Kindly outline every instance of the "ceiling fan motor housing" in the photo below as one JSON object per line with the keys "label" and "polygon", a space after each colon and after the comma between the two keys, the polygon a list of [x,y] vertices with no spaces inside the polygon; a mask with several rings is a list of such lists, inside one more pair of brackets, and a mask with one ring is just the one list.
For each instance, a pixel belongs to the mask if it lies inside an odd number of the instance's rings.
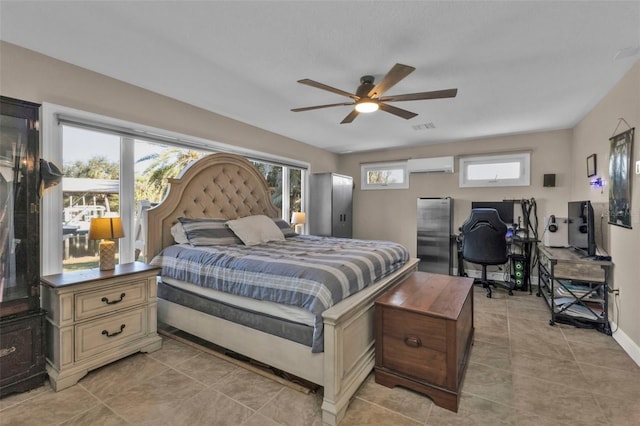
{"label": "ceiling fan motor housing", "polygon": [[365,98],[368,97],[368,93],[374,88],[374,77],[370,75],[365,75],[360,78],[360,82],[361,84],[356,91],[356,95],[361,98]]}

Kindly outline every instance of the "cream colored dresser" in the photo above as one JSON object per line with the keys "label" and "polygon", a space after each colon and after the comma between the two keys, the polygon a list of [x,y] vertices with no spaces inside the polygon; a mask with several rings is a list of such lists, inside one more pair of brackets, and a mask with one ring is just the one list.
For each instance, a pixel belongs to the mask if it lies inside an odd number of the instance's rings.
{"label": "cream colored dresser", "polygon": [[47,358],[47,371],[53,388],[57,391],[73,385],[91,370],[139,351],[151,352],[161,348],[161,339],[157,333],[157,315],[156,276],[159,269],[139,262],[117,265],[113,271],[101,271],[97,268],[41,277],[41,288],[42,306],[47,312],[46,346]]}

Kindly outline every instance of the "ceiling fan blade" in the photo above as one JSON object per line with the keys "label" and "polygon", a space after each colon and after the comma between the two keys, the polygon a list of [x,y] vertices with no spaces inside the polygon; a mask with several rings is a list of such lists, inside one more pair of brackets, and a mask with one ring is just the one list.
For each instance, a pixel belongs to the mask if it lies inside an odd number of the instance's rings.
{"label": "ceiling fan blade", "polygon": [[382,94],[388,90],[416,69],[413,67],[397,63],[392,67],[392,68],[378,84],[368,93],[368,97],[373,98],[379,98]]}
{"label": "ceiling fan blade", "polygon": [[454,98],[457,94],[457,88],[455,89],[449,89],[436,91],[424,92],[392,96],[381,98],[378,100],[381,102],[395,102],[402,101],[423,100],[443,98]]}
{"label": "ceiling fan blade", "polygon": [[345,124],[353,122],[355,118],[359,115],[359,112],[355,109],[350,113],[342,120],[340,124]]}
{"label": "ceiling fan blade", "polygon": [[334,93],[344,96],[349,97],[355,100],[359,99],[355,94],[349,93],[340,89],[335,88],[309,79],[302,79],[297,82],[303,84],[313,87],[328,91]]}
{"label": "ceiling fan blade", "polygon": [[408,120],[418,115],[418,114],[402,109],[389,105],[388,105],[381,102],[379,104],[379,109],[403,118]]}
{"label": "ceiling fan blade", "polygon": [[352,103],[339,103],[322,105],[306,107],[290,109],[294,112],[299,112],[312,110],[331,107],[339,106],[354,105],[354,103],[350,102]]}

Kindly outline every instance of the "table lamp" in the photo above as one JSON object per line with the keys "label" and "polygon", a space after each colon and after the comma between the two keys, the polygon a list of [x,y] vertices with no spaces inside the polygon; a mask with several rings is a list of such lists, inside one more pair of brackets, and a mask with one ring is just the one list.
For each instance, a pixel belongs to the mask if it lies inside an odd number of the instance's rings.
{"label": "table lamp", "polygon": [[294,226],[294,229],[296,233],[301,233],[302,227],[306,222],[306,214],[303,212],[294,212],[292,215],[291,222]]}
{"label": "table lamp", "polygon": [[105,217],[101,218],[95,218],[91,219],[89,234],[89,239],[94,240],[106,240],[99,243],[99,253],[100,257],[99,266],[99,270],[111,270],[115,269],[115,260],[116,242],[111,240],[124,237],[122,222],[120,217]]}

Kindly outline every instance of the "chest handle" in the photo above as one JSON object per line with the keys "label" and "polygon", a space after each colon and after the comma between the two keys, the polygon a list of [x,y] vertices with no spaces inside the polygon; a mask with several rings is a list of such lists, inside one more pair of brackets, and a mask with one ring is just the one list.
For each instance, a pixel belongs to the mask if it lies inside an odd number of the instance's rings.
{"label": "chest handle", "polygon": [[410,337],[406,337],[404,341],[406,345],[414,348],[418,348],[422,346],[422,344],[420,338],[412,336],[408,336]]}

